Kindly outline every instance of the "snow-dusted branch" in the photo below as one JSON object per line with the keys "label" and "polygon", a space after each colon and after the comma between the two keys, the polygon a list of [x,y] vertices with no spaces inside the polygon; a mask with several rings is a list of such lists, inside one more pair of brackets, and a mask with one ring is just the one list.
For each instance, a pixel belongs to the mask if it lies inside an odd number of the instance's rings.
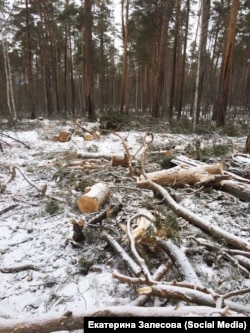
{"label": "snow-dusted branch", "polygon": [[161,186],[150,180],[147,180],[148,186],[153,190],[159,193],[163,198],[166,203],[180,216],[187,220],[191,223],[205,232],[213,236],[225,241],[230,245],[238,249],[245,251],[250,251],[250,243],[241,238],[230,233],[218,227],[211,223],[208,223],[204,218],[200,217],[179,204],[172,198],[166,189]]}
{"label": "snow-dusted branch", "polygon": [[114,306],[101,308],[88,311],[81,311],[74,312],[68,311],[63,315],[53,314],[55,315],[45,315],[38,318],[25,319],[0,319],[0,333],[9,333],[16,332],[20,333],[35,332],[40,332],[44,333],[55,332],[65,330],[70,331],[79,329],[83,329],[84,319],[86,317],[163,317],[190,317],[190,315],[198,317],[209,317],[213,316],[222,317],[245,317],[246,315],[237,311],[234,311],[226,307],[220,309],[207,306],[186,306],[150,307],[144,307],[127,305],[129,306]]}

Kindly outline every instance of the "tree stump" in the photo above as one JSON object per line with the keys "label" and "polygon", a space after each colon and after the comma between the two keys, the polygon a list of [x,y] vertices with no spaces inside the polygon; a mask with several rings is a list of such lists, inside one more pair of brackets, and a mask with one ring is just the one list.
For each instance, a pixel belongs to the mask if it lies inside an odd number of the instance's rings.
{"label": "tree stump", "polygon": [[245,146],[243,150],[244,153],[249,154],[250,152],[250,133],[249,133],[246,140]]}
{"label": "tree stump", "polygon": [[111,159],[111,165],[114,166],[118,166],[127,167],[129,166],[129,162],[128,158],[126,154],[122,155],[113,155]]}
{"label": "tree stump", "polygon": [[84,221],[82,220],[77,221],[74,219],[72,219],[71,222],[73,226],[73,237],[72,237],[75,242],[82,242],[84,239],[83,231]]}

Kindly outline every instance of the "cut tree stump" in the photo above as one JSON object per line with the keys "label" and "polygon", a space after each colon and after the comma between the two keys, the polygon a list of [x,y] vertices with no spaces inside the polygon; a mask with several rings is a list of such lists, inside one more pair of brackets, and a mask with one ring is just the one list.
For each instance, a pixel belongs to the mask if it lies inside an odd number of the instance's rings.
{"label": "cut tree stump", "polygon": [[111,166],[118,166],[127,167],[129,166],[129,162],[128,158],[126,154],[122,155],[113,155],[111,159]]}
{"label": "cut tree stump", "polygon": [[222,176],[223,172],[223,163],[216,163],[211,165],[203,165],[195,167],[191,167],[183,166],[182,165],[174,167],[170,169],[166,169],[146,174],[147,180],[142,174],[138,179],[137,183],[139,187],[148,187],[147,179],[159,184],[164,184],[172,186],[181,186],[186,184],[193,185],[200,183],[210,183],[217,180],[218,176]]}
{"label": "cut tree stump", "polygon": [[84,221],[81,219],[78,221],[77,221],[74,219],[72,219],[71,222],[73,226],[73,237],[72,237],[75,242],[82,242],[84,240],[83,229],[84,225]]}
{"label": "cut tree stump", "polygon": [[245,146],[243,152],[249,154],[250,154],[250,133],[249,133],[246,140]]}
{"label": "cut tree stump", "polygon": [[87,193],[81,196],[77,199],[77,204],[81,212],[94,212],[98,211],[105,202],[106,202],[110,195],[111,191],[107,184],[106,185],[103,181],[98,183],[94,184]]}

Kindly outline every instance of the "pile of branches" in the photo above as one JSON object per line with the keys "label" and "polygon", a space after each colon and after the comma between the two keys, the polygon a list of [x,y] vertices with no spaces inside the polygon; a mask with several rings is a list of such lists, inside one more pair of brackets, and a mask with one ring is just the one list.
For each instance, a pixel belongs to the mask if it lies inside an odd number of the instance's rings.
{"label": "pile of branches", "polygon": [[[98,237],[112,249],[116,256],[121,258],[126,268],[123,272],[113,269],[113,278],[135,287],[138,296],[125,306],[106,307],[90,311],[69,312],[56,316],[46,316],[36,319],[22,321],[10,319],[0,319],[0,333],[7,333],[15,331],[20,333],[29,331],[40,332],[50,332],[62,330],[74,330],[83,328],[84,316],[109,316],[118,317],[129,316],[154,317],[203,316],[238,317],[250,316],[250,310],[249,305],[231,300],[249,293],[250,287],[221,294],[204,285],[197,275],[187,255],[188,249],[182,246],[169,237],[168,228],[157,220],[152,212],[146,209],[140,211],[126,219],[126,223],[119,225],[121,231],[114,236],[106,229],[106,222],[117,218],[122,209],[122,205],[107,206],[88,221],[72,221],[73,227],[73,237],[67,242],[75,247],[84,247],[88,230],[94,228],[99,230]],[[183,207],[175,200],[166,187],[166,179],[147,173],[145,167],[149,146],[153,140],[153,133],[146,133],[142,141],[140,164],[135,166],[129,150],[123,138],[117,133],[112,133],[120,137],[123,145],[129,181],[140,191],[150,189],[156,198],[157,198],[183,220],[212,238],[217,240],[220,245],[220,257],[233,265],[243,277],[249,279],[250,261],[250,243],[245,240],[222,229]],[[208,171],[198,164],[197,169],[202,168],[202,178],[199,182],[199,187],[213,184],[218,187],[218,182],[223,181],[232,175],[224,174],[221,165],[211,179],[209,172],[203,176]],[[191,237],[190,241],[201,251],[213,252],[218,250],[214,243],[200,238]],[[149,252],[155,255],[161,255],[160,264],[152,270],[143,255]],[[162,306],[151,306],[154,298],[161,299]],[[174,269],[176,278],[171,280],[167,279],[171,269]],[[180,173],[179,168],[175,176],[175,186]],[[42,196],[46,195],[46,189],[41,189]],[[173,179],[173,171],[172,171],[171,182]],[[184,172],[188,171],[184,167]]]}

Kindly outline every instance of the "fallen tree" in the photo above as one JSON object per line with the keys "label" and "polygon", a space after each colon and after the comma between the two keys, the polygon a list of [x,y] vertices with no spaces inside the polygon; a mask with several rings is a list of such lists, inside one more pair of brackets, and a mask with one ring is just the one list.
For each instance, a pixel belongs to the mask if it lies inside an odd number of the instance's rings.
{"label": "fallen tree", "polygon": [[198,184],[204,184],[208,183],[210,184],[214,182],[218,182],[218,177],[220,180],[223,173],[223,163],[217,163],[212,165],[204,165],[193,167],[186,167],[185,165],[181,165],[173,168],[160,170],[161,171],[157,171],[150,173],[142,174],[139,178],[137,182],[139,187],[147,187],[147,180],[150,180],[156,183],[161,184],[173,186],[181,186],[185,184],[193,185]]}
{"label": "fallen tree", "polygon": [[183,207],[174,200],[167,191],[167,190],[158,184],[155,183],[150,180],[147,180],[147,187],[150,187],[154,191],[161,195],[163,199],[177,214],[205,232],[216,238],[223,240],[228,244],[238,249],[246,251],[250,251],[250,243],[218,227],[217,226],[207,222],[204,218],[200,217],[192,212]]}
{"label": "fallen tree", "polygon": [[[206,183],[204,181],[203,185],[208,185],[221,190],[225,192],[229,193],[243,201],[250,202],[250,180],[246,178],[237,175],[233,173],[226,170],[221,170],[222,177],[215,177],[214,180],[211,177],[211,181]],[[180,155],[171,160],[172,164],[178,165],[172,169],[180,167],[184,168],[185,166],[189,170],[202,169],[207,167],[207,165],[199,161],[193,160],[185,156]],[[193,185],[195,184],[190,183],[187,179],[187,184]],[[149,179],[154,180],[150,177],[149,175]],[[161,181],[157,183],[162,183]]]}
{"label": "fallen tree", "polygon": [[[0,319],[0,333],[11,333],[15,332],[22,333],[32,332],[43,333],[48,333],[65,330],[70,331],[79,329],[83,329],[84,322],[84,318],[89,317],[166,317],[191,317],[189,316],[198,317],[210,316],[229,317],[247,317],[243,314],[236,311],[230,310],[227,306],[223,308],[217,308],[206,306],[184,306],[150,307],[145,307],[133,306],[127,305],[129,306],[114,306],[101,308],[88,311],[84,311],[80,310],[76,312],[69,311],[62,315],[55,314],[53,315],[45,315],[39,318],[25,319],[25,321],[21,319]],[[155,294],[159,289],[160,288],[155,288]]]}

